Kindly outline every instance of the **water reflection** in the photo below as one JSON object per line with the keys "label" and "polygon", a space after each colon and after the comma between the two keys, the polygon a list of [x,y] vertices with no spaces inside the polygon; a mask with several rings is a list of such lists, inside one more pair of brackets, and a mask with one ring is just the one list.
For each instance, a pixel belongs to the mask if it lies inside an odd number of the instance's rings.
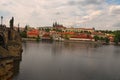
{"label": "water reflection", "polygon": [[24,51],[22,57],[22,61],[20,65],[20,73],[13,79],[16,80],[120,80],[120,70],[119,72],[120,64],[120,57],[119,53],[120,51],[120,47],[112,45],[103,45],[103,46],[95,44],[75,43],[70,43],[56,42],[50,43],[52,42],[42,42],[38,43],[32,42],[27,42],[25,46],[24,45],[23,43],[23,47]]}
{"label": "water reflection", "polygon": [[3,59],[0,59],[0,80],[13,80],[13,77],[18,75],[19,71],[20,60],[14,60],[11,58],[7,58]]}
{"label": "water reflection", "polygon": [[77,43],[63,42],[53,42],[52,47],[52,51],[53,55],[58,55],[56,54],[60,55],[61,54],[63,50],[67,50],[73,52],[71,51],[76,51],[80,50],[85,49],[85,51],[89,51],[86,53],[90,53],[88,52],[93,49],[90,48],[96,48],[101,46],[101,44],[89,43]]}
{"label": "water reflection", "polygon": [[120,46],[116,46],[112,47],[114,48],[113,54],[114,53],[113,55],[117,58],[120,58],[120,49],[119,48]]}
{"label": "water reflection", "polygon": [[92,48],[96,48],[102,46],[100,44],[92,43],[71,43],[67,42],[65,43],[64,44],[65,48],[72,49],[70,48],[75,49],[79,49],[84,48],[85,49]]}

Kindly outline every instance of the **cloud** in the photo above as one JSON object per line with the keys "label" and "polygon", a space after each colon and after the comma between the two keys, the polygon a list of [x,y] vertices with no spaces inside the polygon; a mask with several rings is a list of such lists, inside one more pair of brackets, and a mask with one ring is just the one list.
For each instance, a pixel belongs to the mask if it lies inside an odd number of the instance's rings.
{"label": "cloud", "polygon": [[107,0],[105,1],[109,4],[117,4],[115,5],[120,4],[120,0]]}
{"label": "cloud", "polygon": [[120,14],[120,5],[113,5],[111,6],[110,7],[110,12],[113,16],[114,15]]}
{"label": "cloud", "polygon": [[[64,1],[58,0],[21,0],[2,0],[0,4],[0,15],[6,16],[4,20],[7,25],[9,20],[7,19],[10,19],[13,15],[15,18],[15,24],[16,26],[19,22],[23,28],[27,23],[28,25],[35,27],[52,25],[52,23],[56,21],[68,27],[72,26],[75,27],[94,27],[97,29],[107,29],[107,28],[112,29],[114,28],[114,24],[118,23],[120,20],[118,17],[120,17],[120,5],[118,4],[109,4],[108,1],[104,0],[62,0]],[[114,2],[116,1],[111,1]],[[104,26],[105,28],[103,28]],[[118,29],[117,27],[116,29]]]}
{"label": "cloud", "polygon": [[104,3],[106,1],[104,0],[84,0],[80,2],[84,5],[100,5]]}
{"label": "cloud", "polygon": [[0,10],[0,15],[5,16],[9,16],[10,14],[10,12],[2,10]]}
{"label": "cloud", "polygon": [[119,27],[120,29],[120,23],[114,25],[115,27]]}

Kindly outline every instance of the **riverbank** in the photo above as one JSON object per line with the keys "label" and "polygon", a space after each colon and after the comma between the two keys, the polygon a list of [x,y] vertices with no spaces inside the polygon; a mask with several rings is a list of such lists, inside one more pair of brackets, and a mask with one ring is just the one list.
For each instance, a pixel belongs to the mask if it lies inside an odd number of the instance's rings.
{"label": "riverbank", "polygon": [[[100,41],[92,41],[78,40],[56,40],[46,39],[42,39],[38,40],[34,38],[22,38],[22,42],[31,41],[44,41],[57,42],[63,42],[76,43],[88,43],[92,44],[90,43],[96,44],[109,45],[117,45],[113,42],[109,42],[108,44],[104,42]],[[120,45],[120,42],[117,44]]]}
{"label": "riverbank", "polygon": [[[98,42],[92,41],[88,41],[76,40],[61,40],[63,41],[56,40],[52,40],[48,39],[50,40],[46,39],[48,40],[39,40],[41,42],[49,41],[52,42],[58,42],[71,43],[80,43],[93,44],[103,44],[103,42]],[[36,41],[38,41],[34,38],[22,38],[23,43],[24,42],[29,41],[34,41],[32,42]]]}
{"label": "riverbank", "polygon": [[34,38],[22,38],[23,43],[25,41],[36,41],[36,39]]}
{"label": "riverbank", "polygon": [[64,40],[64,42],[73,42],[78,43],[76,42],[83,43],[98,43],[102,44],[102,42],[89,41],[85,41],[77,40]]}

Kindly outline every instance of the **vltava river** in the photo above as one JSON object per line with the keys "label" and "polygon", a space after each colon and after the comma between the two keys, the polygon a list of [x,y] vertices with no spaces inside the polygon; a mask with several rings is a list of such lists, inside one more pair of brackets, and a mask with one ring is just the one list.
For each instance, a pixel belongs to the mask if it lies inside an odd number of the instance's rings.
{"label": "vltava river", "polygon": [[40,43],[34,42],[25,42],[27,43],[23,43],[23,49],[22,60],[19,67],[19,72],[14,78],[14,80],[120,80],[120,46],[108,45],[104,45],[100,46],[92,44],[78,43],[68,43],[56,42],[52,43],[48,42],[38,42]]}

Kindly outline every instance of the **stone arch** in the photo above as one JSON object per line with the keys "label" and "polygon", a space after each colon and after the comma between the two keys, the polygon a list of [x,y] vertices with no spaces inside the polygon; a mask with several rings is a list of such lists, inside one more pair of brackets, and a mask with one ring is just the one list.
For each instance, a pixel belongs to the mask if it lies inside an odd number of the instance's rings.
{"label": "stone arch", "polygon": [[5,45],[4,36],[1,32],[0,34],[0,46],[4,47]]}

